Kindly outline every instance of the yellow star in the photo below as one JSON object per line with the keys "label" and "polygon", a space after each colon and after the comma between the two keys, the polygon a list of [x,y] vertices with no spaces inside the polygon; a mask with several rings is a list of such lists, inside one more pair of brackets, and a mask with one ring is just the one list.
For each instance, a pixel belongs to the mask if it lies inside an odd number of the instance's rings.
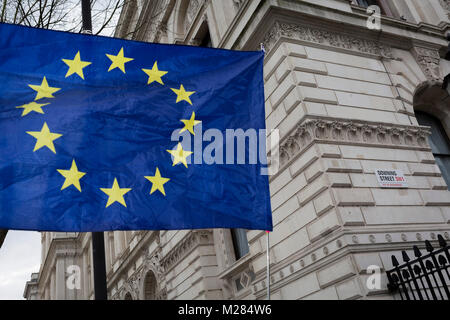
{"label": "yellow star", "polygon": [[34,100],[38,100],[42,98],[54,98],[53,93],[54,93],[60,90],[60,88],[52,87],[49,86],[45,76],[44,75],[43,81],[42,79],[41,85],[34,85],[28,84],[28,86],[37,92],[36,96]]}
{"label": "yellow star", "polygon": [[15,107],[18,108],[23,108],[22,117],[28,114],[33,111],[42,114],[44,114],[42,107],[49,104],[50,103],[45,103],[41,104],[34,102],[30,102],[30,103]]}
{"label": "yellow star", "polygon": [[152,68],[153,69],[142,69],[142,71],[143,71],[149,76],[147,84],[150,84],[155,81],[163,85],[164,85],[163,81],[162,81],[161,77],[168,73],[167,71],[162,71],[158,70],[157,62],[156,60]]}
{"label": "yellow star", "polygon": [[65,177],[65,181],[61,189],[62,190],[72,185],[76,188],[81,192],[80,179],[87,173],[81,172],[79,172],[74,159],[73,159],[72,164],[70,170],[66,170],[58,169],[57,170],[61,175]]}
{"label": "yellow star", "polygon": [[114,55],[106,54],[106,55],[112,62],[111,66],[109,67],[108,72],[116,68],[119,68],[124,74],[125,72],[125,63],[126,63],[135,59],[131,58],[124,57],[123,46],[115,57]]}
{"label": "yellow star", "polygon": [[53,142],[55,140],[61,137],[62,135],[63,134],[51,133],[46,123],[45,121],[44,124],[40,132],[28,131],[26,133],[32,136],[37,139],[33,152],[34,152],[45,146],[49,148],[52,152],[56,154],[55,148]]}
{"label": "yellow star", "polygon": [[183,100],[188,102],[188,103],[192,105],[192,103],[189,97],[196,92],[194,91],[185,91],[185,90],[182,84],[180,87],[180,89],[177,89],[171,88],[172,91],[177,94],[177,96],[176,103],[177,103]]}
{"label": "yellow star", "polygon": [[188,151],[184,151],[182,148],[181,143],[180,143],[176,146],[178,147],[174,150],[165,150],[168,152],[174,157],[173,160],[173,166],[174,166],[179,163],[183,163],[186,168],[188,167],[187,164],[186,158],[194,152]]}
{"label": "yellow star", "polygon": [[158,166],[156,169],[155,176],[145,176],[145,178],[149,180],[152,184],[152,187],[150,193],[151,194],[158,190],[165,196],[164,184],[168,182],[171,179],[162,177],[158,168]]}
{"label": "yellow star", "polygon": [[126,207],[126,203],[123,196],[132,189],[130,188],[120,188],[116,178],[114,178],[114,180],[112,188],[100,188],[101,192],[102,191],[109,196],[107,201],[106,208],[108,207],[115,202],[119,202],[121,204]]}
{"label": "yellow star", "polygon": [[78,51],[73,60],[66,59],[62,59],[62,60],[65,64],[69,66],[69,68],[65,76],[65,78],[75,73],[81,77],[84,81],[83,67],[84,68],[91,64],[91,62],[83,61],[80,58],[80,52]]}
{"label": "yellow star", "polygon": [[187,130],[193,134],[194,135],[195,135],[194,128],[194,126],[200,123],[201,123],[201,121],[195,120],[195,112],[192,112],[191,118],[188,120],[184,119],[180,120],[185,124],[184,128],[181,129],[180,132],[181,133]]}

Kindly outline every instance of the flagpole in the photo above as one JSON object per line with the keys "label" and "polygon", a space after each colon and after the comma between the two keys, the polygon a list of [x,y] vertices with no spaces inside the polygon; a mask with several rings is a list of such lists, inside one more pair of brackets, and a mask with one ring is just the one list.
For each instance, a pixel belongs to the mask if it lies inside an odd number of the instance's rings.
{"label": "flagpole", "polygon": [[[94,287],[94,292],[95,300],[107,300],[106,266],[105,257],[104,232],[92,232],[92,241],[93,263]],[[90,0],[82,0],[82,28],[81,33],[86,34],[92,34],[92,28],[91,11]]]}
{"label": "flagpole", "polygon": [[[266,269],[267,289],[267,300],[270,300],[270,257],[269,253],[270,247],[269,235],[270,231],[266,231],[267,236],[266,237],[266,254],[267,264]],[[263,43],[260,43],[260,49],[265,55],[265,48]]]}
{"label": "flagpole", "polygon": [[267,281],[267,300],[270,300],[270,257],[269,252],[270,248],[269,241],[269,236],[270,232],[268,231],[267,230],[266,245],[267,243],[266,247],[267,265],[266,275]]}
{"label": "flagpole", "polygon": [[81,33],[88,34],[92,34],[92,26],[91,11],[90,0],[82,0],[82,28]]}

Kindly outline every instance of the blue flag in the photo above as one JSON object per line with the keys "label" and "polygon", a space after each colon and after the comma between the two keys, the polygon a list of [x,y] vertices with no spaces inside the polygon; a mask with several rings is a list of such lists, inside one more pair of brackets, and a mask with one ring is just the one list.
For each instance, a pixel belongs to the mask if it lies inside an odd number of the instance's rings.
{"label": "blue flag", "polygon": [[175,45],[152,44],[118,39],[44,30],[0,23],[0,229],[78,232],[117,230],[159,230],[215,228],[238,228],[272,230],[268,176],[263,174],[266,159],[263,75],[263,52],[246,52]]}

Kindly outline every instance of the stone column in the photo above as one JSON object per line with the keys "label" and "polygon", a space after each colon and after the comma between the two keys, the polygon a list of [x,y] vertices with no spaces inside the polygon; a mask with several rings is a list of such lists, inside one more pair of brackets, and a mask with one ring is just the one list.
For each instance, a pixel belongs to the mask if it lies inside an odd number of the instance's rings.
{"label": "stone column", "polygon": [[124,238],[124,233],[120,231],[115,231],[114,234],[114,242],[115,256],[118,257],[119,257],[122,252],[123,252],[125,239]]}
{"label": "stone column", "polygon": [[57,301],[58,300],[62,300],[66,298],[66,293],[65,272],[66,274],[64,257],[60,256],[57,256],[56,265],[56,282],[55,284],[56,288],[56,292],[55,292]]}

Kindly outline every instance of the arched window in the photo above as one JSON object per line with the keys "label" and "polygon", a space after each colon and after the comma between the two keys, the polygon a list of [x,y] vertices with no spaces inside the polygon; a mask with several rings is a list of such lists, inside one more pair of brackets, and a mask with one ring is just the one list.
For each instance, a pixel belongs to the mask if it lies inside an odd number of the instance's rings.
{"label": "arched window", "polygon": [[133,300],[132,296],[130,292],[127,292],[125,295],[124,300]]}
{"label": "arched window", "polygon": [[446,182],[448,187],[450,187],[450,142],[448,136],[444,130],[442,125],[440,121],[436,118],[427,113],[421,112],[416,112],[416,116],[417,120],[420,125],[427,126],[431,127],[431,134],[428,140],[433,154],[437,164],[441,171],[443,177]]}
{"label": "arched window", "polygon": [[247,238],[246,231],[245,229],[231,229],[231,234],[236,260],[238,260],[244,256],[249,252],[249,247]]}
{"label": "arched window", "polygon": [[389,16],[394,17],[394,15],[390,5],[390,1],[384,0],[356,0],[356,4],[361,7],[363,8],[367,8],[370,6],[375,5],[379,7],[382,15],[386,15]]}
{"label": "arched window", "polygon": [[147,300],[154,300],[156,299],[156,295],[157,281],[155,275],[152,271],[149,271],[146,275],[144,281],[144,299]]}
{"label": "arched window", "polygon": [[362,7],[366,8],[372,5],[378,5],[379,7],[379,2],[376,0],[357,0],[358,5]]}
{"label": "arched window", "polygon": [[199,46],[203,47],[207,47],[211,48],[212,47],[212,43],[210,35],[209,30],[207,29],[205,34],[202,39]]}

